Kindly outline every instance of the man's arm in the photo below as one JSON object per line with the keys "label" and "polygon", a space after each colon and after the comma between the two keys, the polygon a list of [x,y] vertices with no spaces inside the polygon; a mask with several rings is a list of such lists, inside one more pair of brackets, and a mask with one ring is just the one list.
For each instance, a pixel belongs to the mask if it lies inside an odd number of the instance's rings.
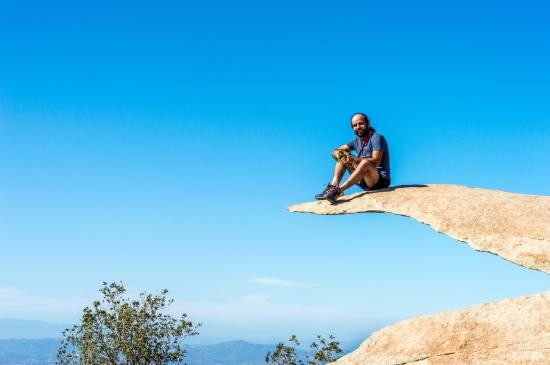
{"label": "man's arm", "polygon": [[372,155],[371,157],[365,158],[359,158],[351,156],[348,156],[348,161],[350,161],[355,164],[357,164],[365,159],[368,163],[369,162],[375,166],[376,167],[378,167],[382,159],[383,154],[383,150],[373,150]]}
{"label": "man's arm", "polygon": [[351,150],[353,150],[346,144],[337,148],[332,151],[332,157],[337,160],[338,160],[338,152],[342,151],[348,153],[348,155]]}

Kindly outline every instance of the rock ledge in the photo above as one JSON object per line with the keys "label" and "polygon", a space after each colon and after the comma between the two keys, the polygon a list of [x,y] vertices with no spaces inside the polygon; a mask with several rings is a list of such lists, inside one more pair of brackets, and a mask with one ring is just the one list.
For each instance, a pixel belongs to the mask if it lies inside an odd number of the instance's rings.
{"label": "rock ledge", "polygon": [[305,212],[319,214],[345,214],[365,212],[386,212],[406,216],[429,225],[435,230],[467,244],[475,250],[493,253],[505,259],[528,268],[550,273],[550,197],[546,196],[527,195],[453,185],[444,185],[435,184],[431,185],[398,186],[378,191],[357,193],[341,197],[338,204],[332,205],[325,200],[294,205],[287,208],[291,212]]}

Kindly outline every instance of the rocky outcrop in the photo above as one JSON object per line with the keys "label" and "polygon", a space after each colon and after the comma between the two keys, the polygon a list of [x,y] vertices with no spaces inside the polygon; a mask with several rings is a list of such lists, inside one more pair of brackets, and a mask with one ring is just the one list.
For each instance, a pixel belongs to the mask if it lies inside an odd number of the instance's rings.
{"label": "rocky outcrop", "polygon": [[373,192],[356,193],[339,198],[338,204],[332,205],[326,201],[319,201],[294,205],[287,209],[292,212],[306,212],[318,214],[344,214],[364,212],[384,212],[407,216],[429,225],[435,230],[467,244],[475,250],[489,252],[522,266],[550,273],[550,197],[520,194],[452,185],[417,185],[413,186],[400,186]]}
{"label": "rocky outcrop", "polygon": [[[522,266],[550,273],[550,197],[518,194],[450,185],[418,185],[396,187],[373,192],[357,193],[339,198],[338,204],[332,205],[326,200],[295,205],[288,208],[292,212],[308,212],[318,214],[343,214],[365,212],[386,212],[410,217],[431,226],[435,230],[466,243],[476,250],[490,252]],[[550,364],[550,291],[539,294],[484,304],[476,307],[405,320],[375,332],[355,351],[336,361],[333,365],[434,364]]]}
{"label": "rocky outcrop", "polygon": [[550,364],[550,291],[536,295],[522,297],[484,304],[476,307],[405,320],[382,329],[372,334],[358,349],[336,361],[333,365],[341,365],[428,364],[433,365],[454,364],[528,364],[533,365]]}

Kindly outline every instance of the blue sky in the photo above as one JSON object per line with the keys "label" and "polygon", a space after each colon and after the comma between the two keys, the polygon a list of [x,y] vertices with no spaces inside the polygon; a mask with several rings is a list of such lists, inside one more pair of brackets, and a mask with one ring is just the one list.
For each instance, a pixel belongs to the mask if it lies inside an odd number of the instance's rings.
{"label": "blue sky", "polygon": [[366,112],[391,146],[392,184],[437,183],[456,184],[530,194],[550,195],[550,76],[549,5],[542,1],[436,2],[249,2],[72,2],[21,2],[0,4],[0,230],[0,316],[66,323],[77,320],[81,308],[95,298],[101,282],[122,280],[132,293],[167,287],[176,300],[175,311],[187,311],[192,319],[204,322],[202,341],[239,338],[262,343],[282,339],[293,333],[307,337],[317,333],[333,333],[346,342],[364,337],[373,327],[401,319],[549,289],[549,275],[525,269],[488,254],[482,254],[407,218],[381,214],[328,217],[286,213],[286,206],[311,199],[331,177],[330,150],[354,137],[348,121],[352,112]]}

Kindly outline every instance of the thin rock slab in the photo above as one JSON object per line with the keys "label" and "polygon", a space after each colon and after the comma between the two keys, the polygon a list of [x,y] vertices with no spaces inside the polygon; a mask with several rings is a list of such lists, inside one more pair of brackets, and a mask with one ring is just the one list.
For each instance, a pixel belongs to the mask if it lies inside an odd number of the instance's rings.
{"label": "thin rock slab", "polygon": [[361,344],[358,349],[336,361],[331,365],[352,365],[427,364],[431,365],[470,364],[496,365],[505,364],[550,364],[550,290],[543,293],[488,303],[474,307],[404,320],[375,332]]}
{"label": "thin rock slab", "polygon": [[291,212],[305,212],[317,214],[347,214],[365,212],[385,212],[410,217],[418,221],[429,225],[435,230],[467,244],[475,250],[493,253],[505,259],[525,267],[550,273],[550,197],[546,196],[528,195],[454,185],[433,184],[429,185],[400,186],[372,192],[363,192],[340,197],[337,204],[333,205],[326,201],[318,201],[294,205],[287,208]]}

